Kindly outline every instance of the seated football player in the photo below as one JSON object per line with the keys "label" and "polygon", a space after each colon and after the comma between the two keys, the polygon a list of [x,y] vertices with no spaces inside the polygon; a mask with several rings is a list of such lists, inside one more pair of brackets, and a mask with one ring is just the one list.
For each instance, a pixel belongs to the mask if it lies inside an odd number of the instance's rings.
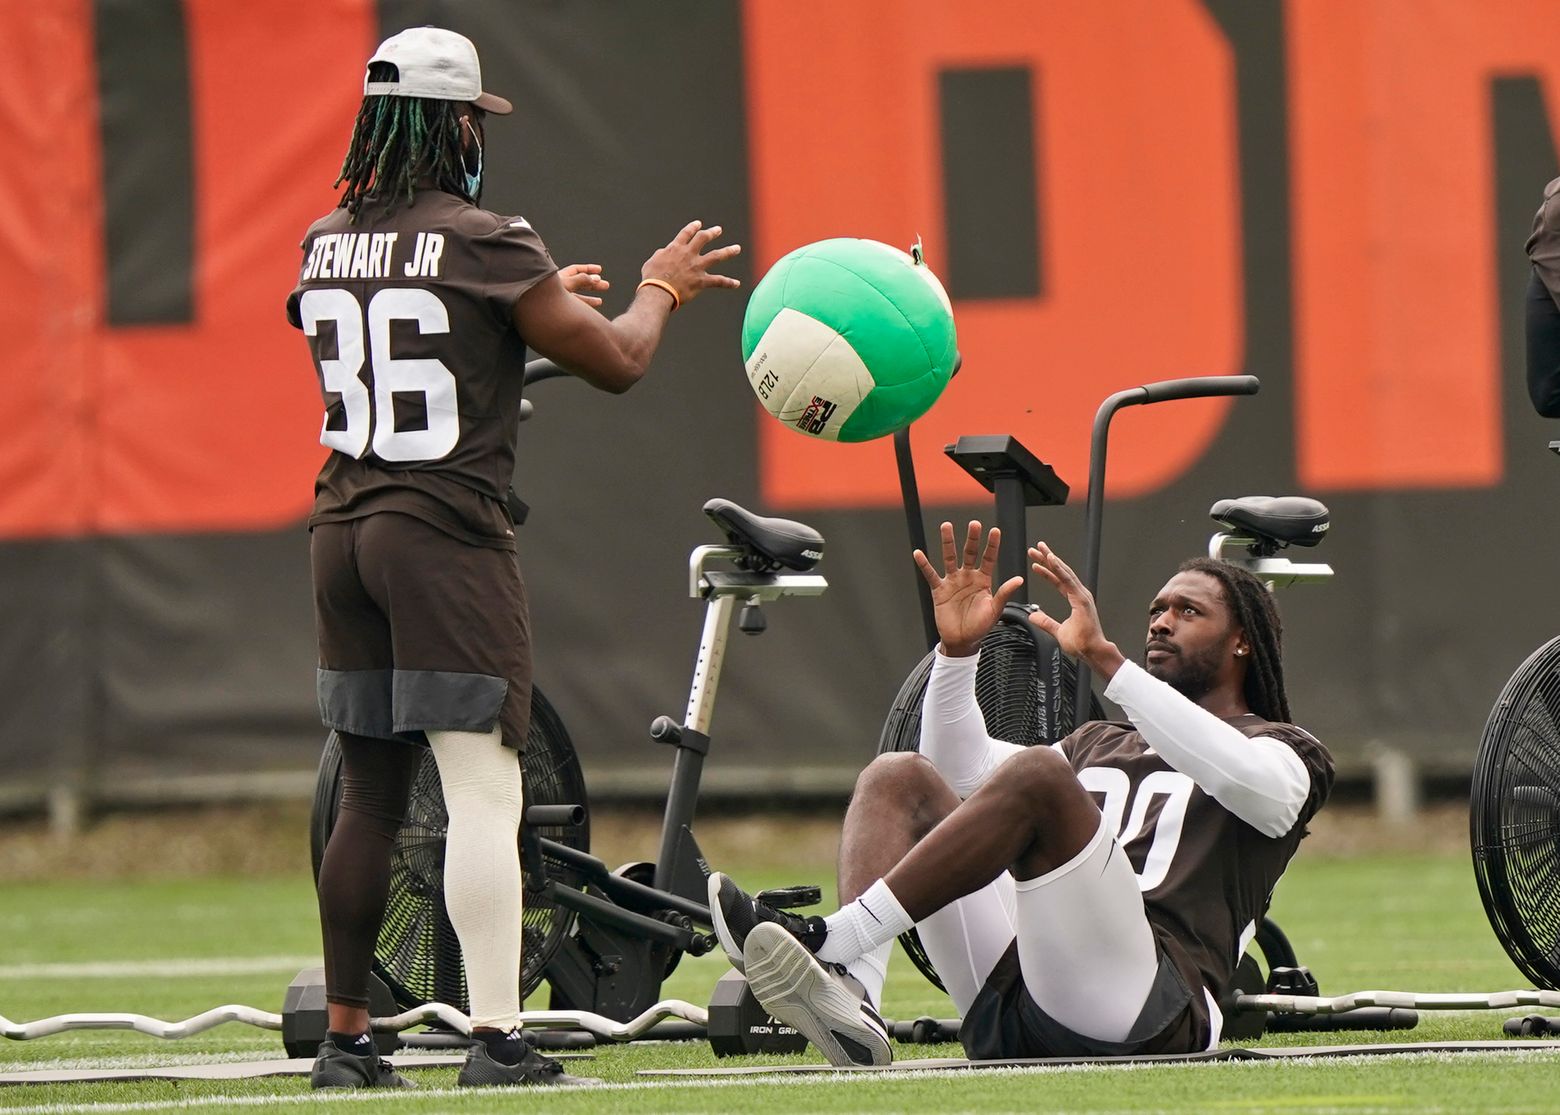
{"label": "seated football player", "polygon": [[941,525],[944,576],[917,550],[915,560],[932,589],[940,640],[923,703],[920,752],[881,754],[862,772],[843,823],[839,872],[840,910],[824,918],[769,909],[718,872],[708,881],[712,918],[720,942],[767,1011],[805,1035],[835,1065],[889,1063],[889,1039],[877,1010],[894,939],[913,927],[963,1019],[960,1038],[971,1059],[1193,1052],[1216,1046],[1223,1026],[1219,1003],[1287,865],[1332,785],[1333,761],[1318,740],[1292,724],[1283,680],[1280,621],[1266,586],[1236,565],[1201,557],[1185,562],[1150,603],[1143,667],[1128,659],[1104,633],[1092,597],[1069,567],[1042,542],[1028,550],[1035,572],[1058,589],[1072,610],[1063,622],[1037,609],[1030,620],[1107,682],[1105,693],[1129,722],[1089,722],[1052,746],[1023,747],[991,738],[974,694],[980,643],[1022,583],[1021,577],[991,589],[1000,533],[970,522],[960,557],[951,523]]}

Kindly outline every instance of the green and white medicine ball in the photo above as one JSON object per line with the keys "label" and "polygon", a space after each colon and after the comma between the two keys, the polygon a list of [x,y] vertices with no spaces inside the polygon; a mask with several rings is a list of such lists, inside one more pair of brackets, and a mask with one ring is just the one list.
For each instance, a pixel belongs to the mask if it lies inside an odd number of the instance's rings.
{"label": "green and white medicine ball", "polygon": [[742,349],[750,385],[766,410],[784,424],[814,438],[852,442],[871,440],[897,431],[923,415],[940,396],[953,371],[958,349],[950,299],[933,271],[902,250],[868,239],[834,238],[798,248],[777,261],[751,293],[743,322]]}

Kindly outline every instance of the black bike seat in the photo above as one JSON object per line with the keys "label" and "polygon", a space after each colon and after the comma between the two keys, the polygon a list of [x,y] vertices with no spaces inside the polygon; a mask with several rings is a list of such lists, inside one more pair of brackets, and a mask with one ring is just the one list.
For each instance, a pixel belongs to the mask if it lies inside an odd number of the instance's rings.
{"label": "black bike seat", "polygon": [[1296,496],[1248,496],[1217,501],[1210,510],[1209,516],[1237,534],[1249,534],[1286,545],[1315,546],[1324,538],[1330,525],[1330,514],[1326,506],[1317,500]]}
{"label": "black bike seat", "polygon": [[723,531],[731,543],[754,552],[759,560],[755,563],[740,563],[756,572],[767,572],[781,567],[800,572],[813,569],[822,558],[824,539],[816,530],[797,521],[755,515],[729,499],[714,498],[705,503],[703,510]]}

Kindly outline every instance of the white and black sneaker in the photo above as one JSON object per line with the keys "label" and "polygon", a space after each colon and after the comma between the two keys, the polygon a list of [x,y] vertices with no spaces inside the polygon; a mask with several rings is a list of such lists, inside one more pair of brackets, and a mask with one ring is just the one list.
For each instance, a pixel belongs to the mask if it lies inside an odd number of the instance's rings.
{"label": "white and black sneaker", "polygon": [[823,1053],[829,1063],[837,1067],[887,1065],[893,1060],[886,1026],[857,981],[846,973],[842,966],[820,962],[806,945],[778,924],[766,922],[755,925],[745,937],[745,976],[756,999],[777,1020],[795,1028]]}
{"label": "white and black sneaker", "polygon": [[727,875],[717,872],[708,877],[708,900],[712,923],[716,936],[734,967],[739,971],[745,971],[745,942],[756,925],[768,923],[778,925],[815,953],[827,935],[823,917],[814,916],[804,917],[773,908],[744,892]]}

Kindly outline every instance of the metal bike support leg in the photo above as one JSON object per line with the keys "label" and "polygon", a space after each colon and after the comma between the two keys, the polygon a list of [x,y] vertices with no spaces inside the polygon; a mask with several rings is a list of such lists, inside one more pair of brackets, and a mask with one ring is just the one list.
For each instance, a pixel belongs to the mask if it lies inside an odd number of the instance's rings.
{"label": "metal bike support leg", "polygon": [[[911,426],[906,426],[893,435],[894,450],[908,534],[913,549],[918,549],[930,556],[914,464],[910,436]],[[914,590],[918,602],[924,635],[928,649],[934,647],[938,641],[935,613],[930,590],[919,570],[912,568],[907,574],[914,577]]]}
{"label": "metal bike support leg", "polygon": [[716,695],[730,633],[730,622],[739,599],[731,595],[719,595],[709,599],[683,726],[661,737],[653,725],[651,734],[676,748],[652,886],[660,890],[674,890],[676,866],[680,861],[678,850],[694,818],[705,758],[709,749],[709,734]]}

